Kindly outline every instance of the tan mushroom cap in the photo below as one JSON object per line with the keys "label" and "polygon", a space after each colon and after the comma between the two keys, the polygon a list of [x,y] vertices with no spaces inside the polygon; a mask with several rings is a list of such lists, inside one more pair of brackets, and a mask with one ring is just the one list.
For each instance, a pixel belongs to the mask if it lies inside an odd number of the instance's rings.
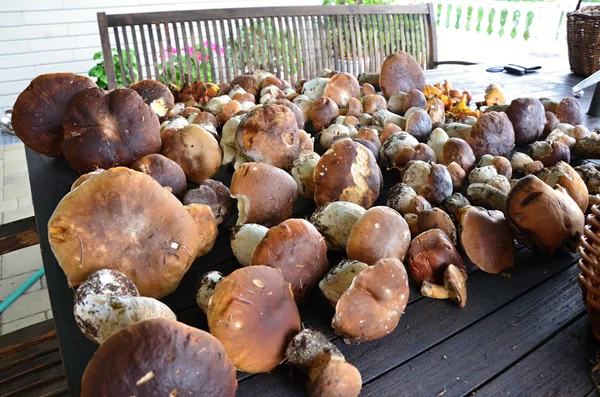
{"label": "tan mushroom cap", "polygon": [[403,51],[400,51],[387,56],[381,68],[380,79],[380,86],[384,96],[387,100],[393,93],[404,92],[408,92],[413,89],[423,90],[425,87],[425,80],[422,68],[411,55]]}
{"label": "tan mushroom cap", "polygon": [[284,277],[291,285],[296,303],[304,302],[312,290],[324,276],[330,268],[327,258],[327,248],[324,238],[312,224],[303,219],[289,219],[276,226],[270,228],[253,252],[250,264],[251,266],[260,265],[268,266],[280,270]]}
{"label": "tan mushroom cap", "polygon": [[457,232],[454,223],[448,214],[439,208],[433,208],[424,210],[418,213],[418,229],[420,233],[436,228],[442,230],[450,239],[455,246],[458,243],[457,238]]}
{"label": "tan mushroom cap", "polygon": [[391,333],[396,327],[404,311],[408,301],[409,293],[408,277],[404,266],[401,261],[393,258],[386,258],[380,260],[373,265],[359,273],[354,279],[349,289],[342,294],[336,306],[336,312],[332,320],[332,326],[338,334],[348,341],[359,342],[368,341],[378,339]]}
{"label": "tan mushroom cap", "polygon": [[135,91],[125,88],[120,88],[108,92],[98,88],[88,88],[74,95],[65,112],[63,122],[64,141],[61,146],[63,154],[71,166],[79,172],[84,173],[99,168],[107,169],[116,166],[129,166],[146,155],[159,152],[161,144],[160,135],[160,124],[157,115],[144,103],[142,99]]}
{"label": "tan mushroom cap", "polygon": [[223,346],[216,338],[204,331],[173,320],[161,319],[151,319],[135,323],[110,336],[97,350],[88,363],[82,378],[81,397],[110,396],[131,396],[135,395],[151,397],[168,396],[186,396],[190,395],[212,397],[233,397],[237,388],[236,371]]}
{"label": "tan mushroom cap", "polygon": [[200,240],[196,256],[200,257],[208,253],[213,247],[218,235],[218,225],[212,209],[209,205],[192,203],[184,207],[194,220],[196,224],[200,238]]}
{"label": "tan mushroom cap", "polygon": [[349,99],[348,103],[348,107],[347,111],[346,116],[353,116],[357,118],[361,118],[359,117],[364,113],[363,106],[361,102],[362,101],[357,98],[353,98],[355,97]]}
{"label": "tan mushroom cap", "polygon": [[446,234],[441,229],[431,229],[420,234],[414,238],[410,245],[408,253],[408,267],[415,282],[420,285],[425,281],[435,284],[442,284],[444,272],[449,264],[453,264],[466,274],[466,267],[462,258]]}
{"label": "tan mushroom cap", "polygon": [[84,174],[77,178],[71,187],[71,191],[75,189],[85,182],[101,173],[105,171],[104,169],[97,169],[97,170]]}
{"label": "tan mushroom cap", "polygon": [[385,98],[381,95],[377,95],[373,94],[374,95],[367,95],[362,98],[362,105],[364,109],[364,113],[371,115],[378,110],[383,109],[387,109],[387,102]]}
{"label": "tan mushroom cap", "polygon": [[514,242],[514,237],[502,212],[494,210],[489,210],[479,207],[468,206],[459,210],[458,218],[460,219],[460,243],[468,258],[479,268],[488,273],[496,274],[513,266],[516,248]]}
{"label": "tan mushroom cap", "polygon": [[371,265],[383,258],[396,258],[402,262],[409,248],[411,236],[408,225],[402,216],[397,212],[389,207],[379,206],[370,209],[357,221],[352,229],[348,239],[347,252],[348,257]]}
{"label": "tan mushroom cap", "polygon": [[235,366],[242,371],[250,373],[269,372],[283,361],[286,349],[293,336],[300,331],[300,318],[290,285],[284,278],[279,270],[265,266],[249,266],[235,271],[218,283],[209,304],[207,316],[210,332],[222,343]]}
{"label": "tan mushroom cap", "polygon": [[465,274],[453,264],[449,264],[444,274],[444,287],[424,281],[420,292],[425,296],[436,299],[450,299],[456,303],[461,308],[466,305],[467,297],[467,291],[466,282],[467,278]]}
{"label": "tan mushroom cap", "polygon": [[257,223],[268,227],[276,225],[291,217],[294,203],[298,195],[296,182],[289,174],[282,170],[264,163],[253,163],[245,163],[234,172],[230,187],[231,196],[237,199],[239,212],[237,224],[252,223]]}
{"label": "tan mushroom cap", "polygon": [[296,116],[290,109],[282,105],[270,104],[256,108],[248,113],[238,125],[236,133],[236,143],[241,153],[253,161],[262,162],[286,170],[290,169],[299,152],[299,131]]}
{"label": "tan mushroom cap", "polygon": [[329,97],[340,107],[347,108],[350,98],[358,96],[360,92],[360,86],[356,77],[348,73],[340,73],[331,77],[325,88],[323,95],[325,97]]}
{"label": "tan mushroom cap", "polygon": [[584,215],[579,207],[562,186],[558,186],[554,189],[538,178],[532,175],[528,175],[518,181],[509,192],[507,203],[507,219],[515,231],[517,240],[527,246],[538,250],[544,253],[552,254],[562,245],[573,248],[578,242],[584,228]]}
{"label": "tan mushroom cap", "polygon": [[149,175],[152,177],[164,187],[171,189],[171,192],[178,197],[182,197],[187,189],[187,181],[186,176],[182,168],[175,162],[160,154],[151,154],[146,156],[145,156],[133,164],[131,168]]}
{"label": "tan mushroom cap", "polygon": [[371,151],[364,146],[346,138],[334,141],[330,149],[322,155],[314,172],[315,194],[315,201],[318,207],[332,201],[347,201],[360,205],[365,208],[370,208],[374,203],[379,195],[382,181],[381,171]]}
{"label": "tan mushroom cap", "polygon": [[220,167],[222,158],[222,153],[219,144],[212,134],[198,125],[192,124],[185,127],[177,131],[170,137],[166,141],[162,150],[163,155],[180,165],[188,179],[194,182],[199,183],[206,179],[212,178],[217,172]]}
{"label": "tan mushroom cap", "polygon": [[55,73],[41,75],[32,80],[28,87],[19,95],[14,105],[11,121],[16,135],[21,139],[26,146],[39,153],[52,157],[62,157],[61,145],[64,139],[63,126],[62,121],[68,104],[73,96],[84,89],[96,87],[92,79],[71,73]]}
{"label": "tan mushroom cap", "polygon": [[71,286],[77,286],[85,280],[88,274],[96,270],[107,268],[121,271],[133,280],[142,295],[158,298],[164,297],[176,289],[181,279],[195,258],[200,245],[200,237],[194,220],[177,199],[150,176],[124,167],[118,167],[106,171],[89,180],[65,196],[58,205],[48,223],[48,230],[50,245]]}
{"label": "tan mushroom cap", "polygon": [[337,359],[330,359],[322,370],[317,378],[309,382],[308,390],[309,396],[323,396],[358,397],[362,387],[362,378],[358,369],[351,364],[345,361]]}
{"label": "tan mushroom cap", "polygon": [[552,168],[550,172],[539,177],[551,187],[558,185],[563,187],[584,213],[587,211],[589,199],[588,189],[584,181],[574,168],[567,163],[561,161]]}
{"label": "tan mushroom cap", "polygon": [[325,128],[329,126],[334,122],[335,118],[339,116],[340,113],[339,108],[335,101],[325,96],[323,96],[314,101],[311,112],[311,118],[313,126],[316,131],[320,131]]}

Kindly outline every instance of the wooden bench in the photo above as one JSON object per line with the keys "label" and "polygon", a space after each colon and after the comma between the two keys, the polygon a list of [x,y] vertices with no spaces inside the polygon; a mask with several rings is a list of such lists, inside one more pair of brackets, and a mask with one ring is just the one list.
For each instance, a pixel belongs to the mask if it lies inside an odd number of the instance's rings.
{"label": "wooden bench", "polygon": [[196,81],[230,82],[233,77],[259,69],[267,70],[293,83],[302,78],[313,78],[324,68],[344,71],[357,75],[361,73],[378,73],[386,55],[401,50],[411,53],[424,69],[431,69],[442,63],[469,64],[464,62],[438,62],[433,4],[411,6],[320,6],[199,10],[109,15],[97,13],[109,89],[117,88],[118,82],[112,48],[116,49],[116,59],[123,85],[145,78],[160,80],[166,84]]}

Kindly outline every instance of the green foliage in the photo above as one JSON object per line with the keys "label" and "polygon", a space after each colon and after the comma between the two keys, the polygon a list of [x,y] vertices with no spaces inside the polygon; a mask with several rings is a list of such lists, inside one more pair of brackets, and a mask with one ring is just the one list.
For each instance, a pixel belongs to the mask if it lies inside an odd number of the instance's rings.
{"label": "green foliage", "polygon": [[493,27],[492,27],[496,12],[497,11],[493,8],[489,10],[488,19],[489,24],[487,30],[488,35],[491,35],[493,31]]}
{"label": "green foliage", "polygon": [[[158,65],[160,75],[158,80],[165,84],[170,83],[181,84],[185,82],[192,83],[196,81],[213,82],[212,69],[208,53],[208,43],[196,44],[194,53],[194,47],[182,48],[178,54],[176,47],[173,47],[170,52],[167,48],[164,52],[165,63]],[[189,64],[189,69],[191,80],[188,79],[188,62]],[[206,66],[207,78],[204,75],[204,68]],[[213,51],[216,51],[216,45],[213,45]],[[181,61],[181,71],[179,66]]]}
{"label": "green foliage", "polygon": [[533,21],[534,13],[531,11],[529,11],[526,16],[526,27],[523,37],[526,41],[530,38],[530,28]]}
{"label": "green foliage", "polygon": [[[130,49],[130,58],[134,72],[133,81],[130,78],[127,74],[126,57],[127,52],[123,50],[121,53],[123,60],[126,77],[125,84],[123,84],[123,78],[119,64],[119,58],[118,53],[115,48],[112,48],[112,53],[113,63],[116,75],[117,83],[118,87],[127,86],[138,78],[135,69],[137,66],[135,58],[135,52]],[[93,59],[95,61],[100,61],[94,67],[89,70],[88,75],[93,78],[96,78],[96,83],[100,89],[108,89],[108,83],[102,50],[94,54]]]}
{"label": "green foliage", "polygon": [[498,33],[500,37],[504,36],[505,28],[506,20],[507,22],[508,11],[507,9],[503,9],[501,12],[500,17],[500,23],[501,27]]}

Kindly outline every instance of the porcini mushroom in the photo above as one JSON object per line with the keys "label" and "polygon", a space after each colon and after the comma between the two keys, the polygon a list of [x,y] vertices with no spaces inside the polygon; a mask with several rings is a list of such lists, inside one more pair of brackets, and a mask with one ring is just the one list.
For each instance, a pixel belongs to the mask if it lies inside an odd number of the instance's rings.
{"label": "porcini mushroom", "polygon": [[320,159],[319,155],[312,151],[304,150],[300,152],[298,157],[294,162],[291,170],[291,174],[298,186],[298,194],[303,198],[309,200],[314,199],[315,188],[314,179],[314,172]]}
{"label": "porcini mushroom", "polygon": [[323,96],[332,99],[339,107],[346,108],[350,99],[350,98],[357,97],[360,91],[360,87],[357,79],[352,74],[346,73],[341,73],[333,76],[327,84],[323,92]]}
{"label": "porcini mushroom", "polygon": [[133,164],[131,168],[149,175],[152,177],[164,187],[168,187],[175,196],[182,197],[187,188],[187,183],[186,176],[182,168],[175,162],[160,154],[152,154],[145,156]]}
{"label": "porcini mushroom", "polygon": [[244,164],[234,171],[230,187],[231,197],[237,199],[238,213],[237,224],[256,223],[269,227],[280,223],[291,216],[294,203],[298,195],[296,182],[289,174],[282,170],[264,163],[252,163]]}
{"label": "porcini mushroom", "polygon": [[515,144],[522,146],[533,142],[541,136],[546,122],[545,112],[544,107],[540,101],[534,98],[527,97],[513,100],[506,110],[506,114],[511,122],[513,126],[515,137]]}
{"label": "porcini mushroom", "polygon": [[188,191],[183,198],[183,202],[185,205],[196,204],[203,204],[210,207],[217,224],[220,224],[227,219],[227,217],[231,212],[234,205],[233,199],[231,198],[229,188],[222,183],[218,181],[210,179],[206,179],[200,183],[198,187]]}
{"label": "porcini mushroom", "polygon": [[541,176],[542,180],[552,187],[558,185],[562,186],[578,205],[584,214],[587,211],[589,198],[587,186],[579,174],[568,164],[562,161],[560,161],[554,166],[550,168],[549,172]]}
{"label": "porcini mushroom", "polygon": [[450,163],[455,162],[468,174],[475,166],[475,157],[471,148],[467,143],[467,142],[459,138],[449,138],[445,143],[442,150],[442,164],[449,165]]}
{"label": "porcini mushroom", "polygon": [[353,227],[358,220],[366,211],[362,206],[353,203],[344,201],[334,201],[317,208],[311,216],[310,221],[324,237],[328,249],[336,251],[346,251],[349,236]]}
{"label": "porcini mushroom", "polygon": [[431,205],[427,200],[420,196],[409,186],[403,183],[397,183],[390,188],[386,205],[395,210],[402,215],[410,213],[417,214],[422,211],[431,209]]}
{"label": "porcini mushroom", "polygon": [[113,396],[180,396],[191,395],[211,397],[233,397],[237,388],[236,371],[222,344],[214,337],[208,333],[176,321],[160,318],[137,322],[117,332],[107,339],[97,350],[88,363],[82,378],[81,397],[95,397],[103,394]]}
{"label": "porcini mushroom", "polygon": [[466,278],[465,274],[458,269],[455,265],[449,264],[444,274],[444,285],[442,286],[430,283],[430,282],[424,280],[421,290],[422,295],[436,299],[449,299],[455,302],[461,308],[466,305],[467,297]]}
{"label": "porcini mushroom", "polygon": [[413,89],[423,90],[425,87],[425,80],[422,68],[408,52],[400,51],[395,53],[388,55],[382,64],[379,83],[384,96],[389,99],[392,94],[399,92],[408,92]]}
{"label": "porcini mushroom", "polygon": [[174,97],[170,90],[163,84],[158,81],[150,79],[145,79],[129,85],[129,88],[137,92],[141,96],[143,100],[158,117],[162,119],[166,118],[166,117],[174,105]]}
{"label": "porcini mushroom", "polygon": [[436,228],[442,230],[450,239],[455,246],[458,242],[457,237],[457,232],[454,223],[448,214],[439,208],[434,208],[430,209],[424,210],[417,213],[418,217],[417,225],[419,233]]}
{"label": "porcini mushroom", "polygon": [[515,142],[515,135],[513,127],[510,121],[505,113],[493,112],[489,112],[481,115],[478,120],[471,128],[469,136],[465,139],[471,147],[476,158],[479,158],[486,154],[490,154],[494,156],[506,156],[514,146]]}
{"label": "porcini mushroom", "polygon": [[320,97],[316,99],[312,105],[311,116],[310,118],[316,131],[320,131],[325,128],[331,125],[337,116],[339,116],[339,108],[335,101],[327,97]]}
{"label": "porcini mushroom", "polygon": [[576,98],[566,97],[561,100],[556,109],[556,113],[558,120],[562,123],[566,123],[574,125],[582,124],[583,120],[583,112],[579,103]]}
{"label": "porcini mushroom", "polygon": [[413,279],[419,286],[425,281],[435,284],[443,284],[443,277],[448,265],[453,264],[466,275],[466,267],[460,255],[453,244],[445,233],[441,229],[434,228],[419,234],[414,238],[410,245],[408,253],[408,268],[411,273]]}
{"label": "porcini mushroom", "polygon": [[198,290],[205,288],[204,280],[209,283],[209,290],[214,290],[213,295],[203,294],[203,299],[208,298],[208,302],[204,301],[199,302],[201,308],[205,307],[210,331],[223,345],[229,357],[239,370],[250,373],[269,372],[282,362],[287,347],[292,337],[300,331],[300,318],[290,285],[284,278],[279,270],[265,266],[249,266],[237,270],[217,282],[204,277]]}
{"label": "porcini mushroom", "polygon": [[544,166],[548,167],[554,165],[560,161],[569,162],[570,160],[570,151],[568,146],[558,141],[538,141],[530,145],[530,155],[532,159],[542,162]]}
{"label": "porcini mushroom", "polygon": [[451,177],[446,167],[442,165],[415,160],[407,164],[403,173],[402,182],[410,186],[421,196],[434,205],[444,202],[453,192],[453,186]]}

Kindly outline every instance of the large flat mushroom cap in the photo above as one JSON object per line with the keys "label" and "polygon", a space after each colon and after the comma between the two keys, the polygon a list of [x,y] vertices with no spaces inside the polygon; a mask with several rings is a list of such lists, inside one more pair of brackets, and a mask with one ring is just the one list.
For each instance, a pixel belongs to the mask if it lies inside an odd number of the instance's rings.
{"label": "large flat mushroom cap", "polygon": [[161,319],[151,319],[135,323],[111,335],[97,350],[86,367],[82,380],[82,397],[129,396],[159,397],[178,396],[233,397],[237,388],[236,371],[224,348],[215,337],[206,332],[173,320]]}
{"label": "large flat mushroom cap", "polygon": [[409,296],[408,278],[405,267],[399,260],[391,258],[385,258],[359,273],[354,279],[349,289],[342,294],[336,306],[336,313],[333,318],[332,325],[336,332],[344,338],[356,342],[374,340],[390,334],[396,327],[407,304]]}
{"label": "large flat mushroom cap", "polygon": [[71,73],[55,73],[41,75],[32,80],[28,87],[20,94],[15,103],[11,120],[15,133],[23,142],[27,146],[37,152],[52,157],[62,157],[61,147],[64,137],[62,120],[70,100],[77,93],[85,89],[96,87],[95,83],[89,78]]}
{"label": "large flat mushroom cap", "polygon": [[425,87],[425,78],[421,67],[411,55],[403,51],[400,51],[389,55],[384,61],[381,69],[380,78],[380,85],[385,98],[389,99],[392,94],[400,92],[408,92],[414,89],[423,90]]}
{"label": "large flat mushroom cap", "polygon": [[271,228],[256,247],[251,258],[250,265],[262,265],[272,267],[281,271],[286,281],[291,284],[296,302],[303,302],[312,290],[325,275],[329,269],[329,263],[327,259],[327,248],[324,238],[312,224],[303,219],[289,219]]}
{"label": "large flat mushroom cap", "polygon": [[148,175],[121,166],[106,171],[89,180],[65,196],[59,203],[48,223],[49,240],[52,250],[72,287],[82,283],[91,272],[105,268],[119,270],[133,280],[141,295],[159,298],[166,296],[176,289],[181,279],[195,258],[200,244],[200,238],[196,224],[177,198]]}
{"label": "large flat mushroom cap", "polygon": [[265,266],[249,266],[235,271],[218,283],[209,304],[207,316],[210,331],[224,346],[230,358],[239,370],[251,373],[259,373],[271,371],[282,361],[289,342],[300,330],[300,318],[290,286],[279,270]]}
{"label": "large flat mushroom cap", "polygon": [[129,166],[146,155],[159,152],[161,146],[159,117],[143,102],[141,97],[134,91],[126,88],[122,88],[107,92],[99,88],[90,88],[79,92],[73,96],[66,110],[62,123],[64,134],[64,141],[61,146],[64,156],[72,167],[79,172],[83,173],[92,171],[97,168],[102,168],[106,169],[117,166]]}

